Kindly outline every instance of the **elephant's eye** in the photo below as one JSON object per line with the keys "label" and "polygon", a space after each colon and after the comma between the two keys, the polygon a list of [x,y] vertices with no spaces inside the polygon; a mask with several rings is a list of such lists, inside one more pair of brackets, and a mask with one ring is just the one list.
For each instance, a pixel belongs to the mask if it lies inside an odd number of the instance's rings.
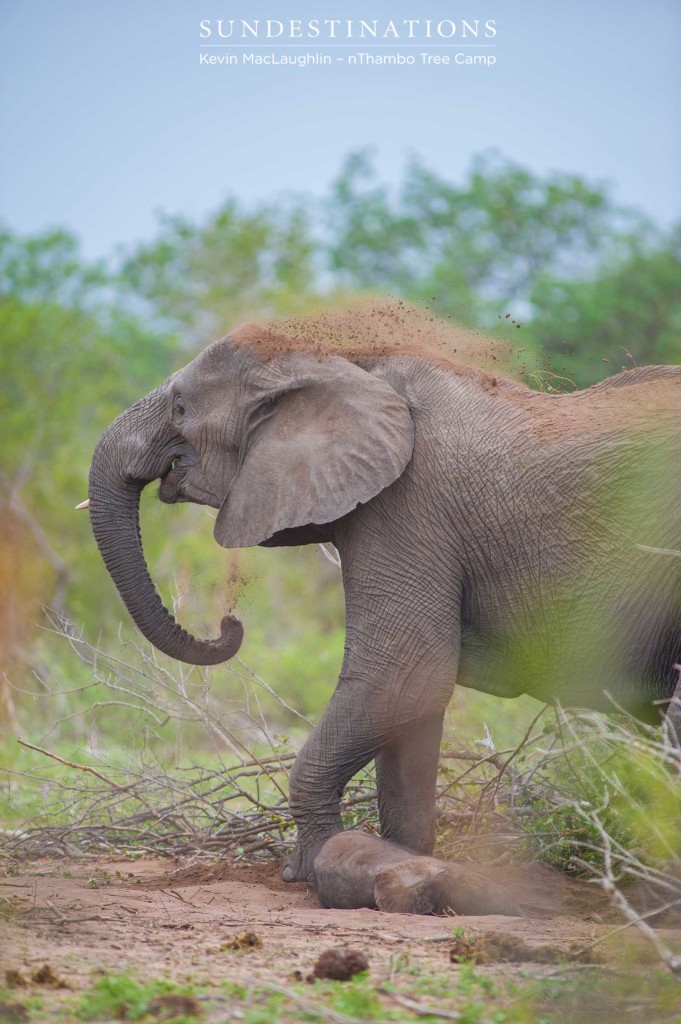
{"label": "elephant's eye", "polygon": [[184,402],[180,395],[175,397],[173,404],[173,411],[175,415],[179,416],[183,416],[186,410]]}

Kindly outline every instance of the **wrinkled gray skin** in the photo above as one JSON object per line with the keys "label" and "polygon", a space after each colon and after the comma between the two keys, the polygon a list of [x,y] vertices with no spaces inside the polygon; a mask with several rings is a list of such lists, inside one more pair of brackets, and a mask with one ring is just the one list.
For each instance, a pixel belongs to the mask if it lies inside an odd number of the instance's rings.
{"label": "wrinkled gray skin", "polygon": [[374,908],[387,912],[414,914],[443,914],[449,911],[466,916],[498,914],[510,916],[522,916],[518,905],[509,894],[466,865],[442,861],[432,857],[419,856],[382,840],[354,830],[336,834],[327,840],[313,860],[312,880],[322,907],[343,909]]}
{"label": "wrinkled gray skin", "polygon": [[[236,619],[225,617],[220,639],[200,640],[186,633],[167,612],[146,570],[139,531],[138,506],[141,489],[159,477],[162,502],[192,501],[219,509],[213,535],[223,547],[334,542],[340,555],[346,601],[346,646],[338,688],[290,773],[290,806],[298,828],[297,848],[283,872],[287,880],[308,878],[315,851],[341,828],[339,803],[344,786],[358,770],[375,758],[382,835],[409,850],[429,854],[434,843],[434,794],[443,718],[455,681],[508,698],[526,692],[538,698],[610,711],[616,703],[650,719],[674,692],[681,652],[681,558],[636,547],[681,550],[681,367],[638,368],[571,396],[545,394],[423,356],[401,354],[347,358],[275,347],[264,330],[243,328],[215,344],[121,416],[105,432],[94,454],[89,485],[91,522],[103,559],[136,625],[156,648],[187,663],[215,664],[237,653],[243,632]],[[643,503],[632,502],[644,476]]]}

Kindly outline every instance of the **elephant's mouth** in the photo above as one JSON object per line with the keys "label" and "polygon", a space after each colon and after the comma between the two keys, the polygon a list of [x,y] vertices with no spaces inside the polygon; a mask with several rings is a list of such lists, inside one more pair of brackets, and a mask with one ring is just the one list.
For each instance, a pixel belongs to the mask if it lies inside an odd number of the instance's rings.
{"label": "elephant's mouth", "polygon": [[205,481],[198,456],[194,453],[174,458],[165,474],[161,475],[158,496],[163,503],[189,502],[219,508],[221,503],[213,491],[205,486]]}
{"label": "elephant's mouth", "polygon": [[161,479],[158,495],[159,499],[165,503],[174,503],[189,499],[184,496],[182,488],[186,474],[186,470],[178,466],[174,460],[171,467]]}

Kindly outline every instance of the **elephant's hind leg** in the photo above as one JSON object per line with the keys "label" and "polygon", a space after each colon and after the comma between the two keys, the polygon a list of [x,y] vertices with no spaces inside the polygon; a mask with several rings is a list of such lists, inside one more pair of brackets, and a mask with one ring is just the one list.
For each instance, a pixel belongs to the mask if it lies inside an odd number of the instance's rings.
{"label": "elephant's hind leg", "polygon": [[376,757],[378,804],[382,838],[397,844],[406,849],[422,854],[432,854],[435,840],[435,795],[444,713],[440,712],[433,716],[412,724],[405,732],[386,745]]}

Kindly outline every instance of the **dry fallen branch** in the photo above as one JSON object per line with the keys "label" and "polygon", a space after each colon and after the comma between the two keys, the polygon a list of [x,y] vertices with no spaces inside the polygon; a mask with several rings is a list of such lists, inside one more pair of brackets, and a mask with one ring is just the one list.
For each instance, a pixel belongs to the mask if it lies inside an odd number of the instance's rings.
{"label": "dry fallen branch", "polygon": [[437,1018],[450,1021],[460,1021],[462,1018],[462,1014],[456,1011],[449,1011],[439,1008],[432,1007],[384,988],[378,988],[377,991],[382,995],[389,998],[398,1005],[419,1017]]}
{"label": "dry fallen branch", "polygon": [[90,773],[103,781],[115,789],[120,790],[124,788],[95,769],[91,766],[81,764],[67,760],[56,754],[39,747],[24,740],[20,737],[17,737],[17,742],[22,746],[42,754],[62,764],[72,768]]}
{"label": "dry fallen branch", "polygon": [[34,924],[50,924],[59,927],[66,927],[72,925],[78,925],[88,922],[112,922],[117,918],[104,916],[100,914],[94,914],[69,916],[61,911],[55,904],[48,900],[45,907],[35,907],[25,911],[20,915],[22,921]]}
{"label": "dry fallen branch", "polygon": [[[220,769],[199,767],[170,774],[157,765],[139,765],[129,768],[111,768],[108,774],[25,742],[21,745],[74,770],[74,779],[42,779],[50,788],[52,800],[51,812],[46,819],[0,835],[0,855],[12,857],[88,856],[106,853],[135,855],[208,856],[225,855],[254,858],[283,855],[291,846],[294,828],[285,797],[286,775],[293,753],[259,758]],[[367,773],[347,787],[346,806],[355,820],[376,818],[374,782]],[[93,777],[93,782],[80,781],[81,772]]]}
{"label": "dry fallen branch", "polygon": [[[304,1012],[314,1017],[321,1017],[337,1024],[361,1024],[360,1019],[338,1012],[318,1001],[314,1001],[303,996],[293,990],[269,981],[256,981],[257,987],[282,995]],[[376,1024],[382,1024],[378,1020]]]}

